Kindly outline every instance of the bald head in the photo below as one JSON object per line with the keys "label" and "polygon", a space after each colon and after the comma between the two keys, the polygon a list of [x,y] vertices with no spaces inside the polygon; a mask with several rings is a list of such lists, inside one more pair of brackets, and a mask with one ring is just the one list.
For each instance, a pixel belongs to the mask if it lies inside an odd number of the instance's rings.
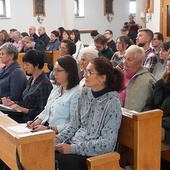
{"label": "bald head", "polygon": [[43,35],[45,32],[45,27],[41,26],[40,26],[38,30],[38,34],[41,35]]}
{"label": "bald head", "polygon": [[32,25],[29,29],[29,33],[30,35],[34,35],[36,32],[36,28],[33,26]]}

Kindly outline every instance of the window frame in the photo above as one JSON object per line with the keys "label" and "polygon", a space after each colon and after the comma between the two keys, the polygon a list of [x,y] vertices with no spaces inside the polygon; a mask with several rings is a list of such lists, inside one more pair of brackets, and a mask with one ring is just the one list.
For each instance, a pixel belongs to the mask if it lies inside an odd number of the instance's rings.
{"label": "window frame", "polygon": [[[74,7],[75,7],[75,13],[74,14],[75,14],[75,18],[84,18],[85,17],[85,14],[84,14],[84,9],[82,11],[80,11],[82,6],[80,6],[80,0],[74,0],[75,3],[75,6]],[[84,8],[84,1],[82,0],[83,2],[81,2],[81,3],[83,3],[83,8]],[[80,14],[83,13],[83,15]],[[82,12],[83,11],[83,12]]]}
{"label": "window frame", "polygon": [[1,0],[0,1],[2,1],[3,9],[3,14],[0,14],[0,18],[6,18],[6,0]]}

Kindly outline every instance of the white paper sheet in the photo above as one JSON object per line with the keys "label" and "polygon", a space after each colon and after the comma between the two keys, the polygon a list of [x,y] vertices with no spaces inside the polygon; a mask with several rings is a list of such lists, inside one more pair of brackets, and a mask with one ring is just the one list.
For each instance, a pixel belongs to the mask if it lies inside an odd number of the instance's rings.
{"label": "white paper sheet", "polygon": [[26,124],[24,125],[20,124],[22,125],[19,124],[19,125],[8,127],[8,129],[12,130],[18,133],[22,133],[31,132],[31,128],[30,130],[27,126],[26,128]]}

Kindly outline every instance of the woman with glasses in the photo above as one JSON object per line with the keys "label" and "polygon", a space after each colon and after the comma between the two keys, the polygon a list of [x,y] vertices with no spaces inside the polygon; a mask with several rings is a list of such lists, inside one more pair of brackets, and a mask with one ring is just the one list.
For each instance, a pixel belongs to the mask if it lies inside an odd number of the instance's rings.
{"label": "woman with glasses", "polygon": [[33,131],[38,131],[47,129],[51,129],[55,131],[56,133],[60,133],[66,126],[69,123],[71,115],[74,114],[74,111],[77,104],[79,92],[82,89],[79,85],[79,80],[76,61],[71,57],[67,55],[68,56],[63,56],[57,59],[57,62],[55,63],[54,70],[53,75],[54,73],[55,78],[59,85],[53,88],[49,97],[46,105],[44,109],[37,117],[35,121],[28,121],[27,124],[29,128],[33,128]]}
{"label": "woman with glasses", "polygon": [[21,100],[22,96],[22,92],[23,92],[26,86],[26,82],[27,82],[25,73],[24,72],[17,61],[18,57],[18,52],[17,48],[10,43],[4,43],[0,48],[0,52],[1,64],[5,64],[4,65],[0,71],[0,103],[2,103],[1,98],[4,97],[8,98],[12,100],[17,101]]}
{"label": "woman with glasses", "polygon": [[[34,50],[30,50],[23,56],[22,60],[24,64],[24,68],[27,73],[32,75],[28,80],[27,85],[25,89],[22,94],[22,99],[18,101],[14,100],[11,100],[5,97],[1,98],[4,105],[9,106],[14,109],[19,110],[21,111],[19,115],[15,112],[7,112],[8,115],[16,121],[20,123],[25,123],[29,120],[31,120],[35,118],[44,108],[46,104],[48,97],[52,89],[52,85],[50,81],[45,74],[42,69],[44,65],[44,62],[43,55],[40,51]],[[16,75],[15,79],[19,75]]]}
{"label": "woman with glasses", "polygon": [[[63,39],[61,42],[59,49],[60,51],[60,56],[70,55],[68,56],[72,57],[73,55],[76,51],[76,47],[75,43],[68,39]],[[54,77],[53,71],[52,71],[49,76],[50,80],[52,80],[55,85],[56,83],[56,81]],[[77,64],[78,70],[79,79],[81,80],[82,79],[81,72],[79,65],[80,64]]]}
{"label": "woman with glasses", "polygon": [[86,158],[88,157],[106,153],[109,152],[114,151],[116,144],[118,132],[121,122],[122,115],[121,106],[121,100],[119,96],[118,92],[123,89],[123,77],[122,72],[112,67],[111,62],[107,58],[101,57],[100,58],[96,58],[90,61],[84,73],[85,81],[85,86],[82,91],[79,97],[78,103],[75,111],[68,126],[60,133],[56,137],[56,143],[55,147],[56,151],[56,158],[60,170],[87,170],[86,163]]}

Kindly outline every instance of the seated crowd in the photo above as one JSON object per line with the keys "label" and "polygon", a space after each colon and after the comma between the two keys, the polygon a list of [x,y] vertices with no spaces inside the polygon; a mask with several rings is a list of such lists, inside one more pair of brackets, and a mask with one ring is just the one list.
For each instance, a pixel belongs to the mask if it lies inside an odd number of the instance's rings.
{"label": "seated crowd", "polygon": [[[115,150],[118,132],[121,123],[122,113],[121,107],[139,112],[147,110],[160,109],[164,111],[163,122],[163,127],[167,129],[170,128],[167,124],[170,124],[170,115],[169,111],[170,93],[169,85],[170,81],[170,41],[164,40],[162,34],[158,32],[154,33],[149,29],[138,29],[135,40],[132,41],[130,36],[120,34],[115,43],[113,39],[113,32],[107,28],[103,34],[98,33],[96,29],[91,32],[92,39],[88,47],[85,47],[80,37],[80,33],[78,29],[66,30],[62,27],[52,31],[49,38],[44,27],[39,27],[37,36],[35,27],[31,26],[28,32],[21,33],[15,29],[10,29],[10,34],[5,30],[0,30],[0,103],[15,110],[15,111],[4,110],[0,108],[0,110],[19,123],[24,123],[35,132],[42,130],[51,129],[56,132],[55,147],[55,153],[58,170],[68,170],[74,168],[74,170],[87,170],[86,162],[86,158]],[[46,51],[55,51],[60,50],[60,56],[55,63],[52,64],[54,68],[49,75],[45,74],[43,70],[44,63],[47,63]],[[24,71],[20,66],[17,60],[19,52],[24,52],[25,54],[22,59],[24,66]],[[170,131],[166,132],[167,137],[170,144]]]}

